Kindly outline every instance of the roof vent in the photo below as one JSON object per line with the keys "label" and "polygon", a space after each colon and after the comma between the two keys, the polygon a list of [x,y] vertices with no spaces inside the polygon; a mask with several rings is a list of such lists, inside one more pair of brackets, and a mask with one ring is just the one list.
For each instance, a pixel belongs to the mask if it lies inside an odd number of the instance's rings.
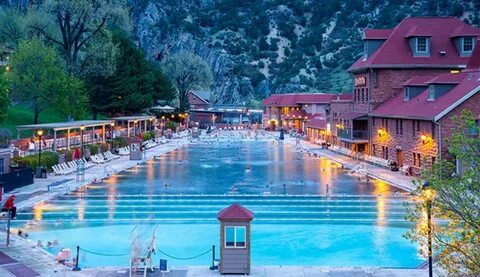
{"label": "roof vent", "polygon": [[439,53],[441,56],[445,56],[446,55],[446,51],[439,51]]}

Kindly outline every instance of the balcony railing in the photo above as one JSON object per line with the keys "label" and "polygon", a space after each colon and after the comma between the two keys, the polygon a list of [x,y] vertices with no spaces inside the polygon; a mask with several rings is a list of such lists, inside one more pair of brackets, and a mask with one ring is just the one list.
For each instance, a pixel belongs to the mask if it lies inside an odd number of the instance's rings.
{"label": "balcony railing", "polygon": [[367,140],[368,138],[368,131],[364,130],[339,130],[338,132],[338,136],[341,138],[351,140]]}

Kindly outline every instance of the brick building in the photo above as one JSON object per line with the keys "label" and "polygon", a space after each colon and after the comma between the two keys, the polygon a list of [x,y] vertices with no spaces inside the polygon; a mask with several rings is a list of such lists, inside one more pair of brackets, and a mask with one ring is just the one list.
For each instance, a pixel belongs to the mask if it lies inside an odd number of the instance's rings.
{"label": "brick building", "polygon": [[422,17],[418,18],[406,18],[394,28],[385,30],[375,29],[368,29],[364,31],[364,54],[347,70],[352,74],[354,79],[353,100],[351,106],[351,112],[343,113],[332,111],[332,121],[336,123],[334,133],[339,138],[335,141],[340,145],[356,151],[368,154],[373,150],[369,142],[373,122],[369,118],[369,114],[386,101],[402,93],[404,83],[411,78],[451,72],[458,72],[465,68],[476,44],[476,39],[480,34],[480,30],[467,25],[462,21],[456,18],[443,18]]}
{"label": "brick building", "polygon": [[[302,133],[307,133],[310,139],[319,139],[328,129],[327,118],[329,111],[329,107],[332,101],[336,99],[351,99],[351,95],[326,93],[294,93],[290,94],[274,94],[262,101],[263,108],[262,121],[263,127],[273,130],[278,130],[281,128],[288,130],[294,129]],[[320,133],[323,131],[322,135]]]}
{"label": "brick building", "polygon": [[[452,133],[454,115],[459,115],[463,109],[472,110],[478,122],[480,111],[480,97],[477,93],[480,89],[480,46],[476,47],[479,43],[480,29],[469,26],[459,19],[450,17],[420,17],[405,19],[392,29],[366,29],[363,36],[364,46],[364,54],[348,69],[354,80],[354,86],[351,98],[332,99],[325,110],[326,121],[310,119],[310,124],[319,126],[319,130],[328,130],[326,139],[336,145],[348,148],[353,152],[365,154],[365,158],[373,156],[384,161],[393,161],[412,168],[412,173],[418,173],[423,166],[429,166],[437,159],[447,153],[447,146],[442,142]],[[264,104],[264,123],[274,127],[282,124],[291,110],[301,109],[301,105],[284,105],[282,96],[275,96]],[[308,116],[303,120],[309,128]]]}

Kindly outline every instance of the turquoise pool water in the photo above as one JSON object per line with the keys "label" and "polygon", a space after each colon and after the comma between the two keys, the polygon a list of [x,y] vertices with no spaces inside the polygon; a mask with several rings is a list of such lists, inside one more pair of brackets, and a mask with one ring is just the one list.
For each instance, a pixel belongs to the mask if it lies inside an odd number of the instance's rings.
{"label": "turquoise pool water", "polygon": [[[59,197],[51,201],[37,205],[31,212],[21,213],[18,217],[21,223],[29,223],[27,228],[32,240],[51,241],[58,240],[60,245],[47,249],[56,254],[61,246],[74,249],[76,245],[94,252],[127,256],[105,256],[82,253],[80,263],[84,266],[128,265],[128,255],[130,247],[130,233],[136,224],[140,229],[157,225],[157,248],[175,257],[190,257],[206,251],[213,245],[219,246],[219,225],[216,219],[216,212],[236,201],[256,213],[252,225],[252,265],[304,265],[414,267],[423,261],[417,254],[417,247],[401,236],[410,226],[403,218],[405,210],[403,204],[408,198],[383,182],[363,179],[350,175],[339,165],[326,159],[313,157],[298,151],[293,147],[279,143],[255,142],[226,142],[210,144],[192,144],[166,154],[156,159],[115,175],[82,191]],[[210,265],[211,253],[191,260],[178,260],[167,258],[170,265]],[[157,265],[160,258],[166,258],[164,254],[157,252],[154,260]]]}

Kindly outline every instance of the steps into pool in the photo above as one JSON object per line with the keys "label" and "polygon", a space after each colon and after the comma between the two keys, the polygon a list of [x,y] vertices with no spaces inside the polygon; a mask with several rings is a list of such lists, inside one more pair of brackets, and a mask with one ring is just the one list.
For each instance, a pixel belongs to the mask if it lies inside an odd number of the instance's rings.
{"label": "steps into pool", "polygon": [[405,223],[405,203],[410,201],[409,197],[400,195],[396,196],[374,196],[342,195],[336,196],[290,195],[268,196],[246,195],[103,195],[83,195],[69,194],[57,198],[48,202],[48,205],[38,205],[33,211],[19,213],[18,222],[26,222],[34,219],[45,224],[64,222],[90,222],[123,224],[160,223],[217,223],[216,215],[220,210],[234,202],[238,203],[252,210],[255,214],[254,222],[259,223],[290,223],[294,224],[315,223],[353,223],[378,224]]}

